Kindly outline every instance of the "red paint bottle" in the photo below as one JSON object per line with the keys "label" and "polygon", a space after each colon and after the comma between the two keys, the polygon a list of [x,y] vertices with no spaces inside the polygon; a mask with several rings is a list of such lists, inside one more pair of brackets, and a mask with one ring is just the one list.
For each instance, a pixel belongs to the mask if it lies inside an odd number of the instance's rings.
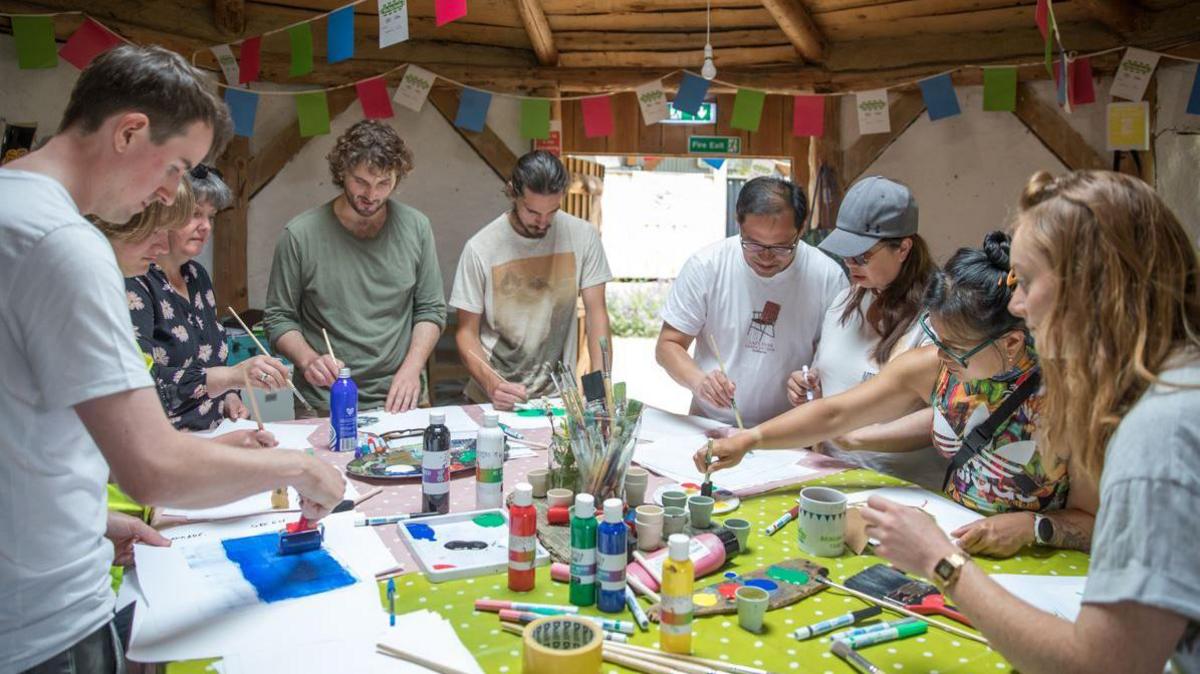
{"label": "red paint bottle", "polygon": [[536,511],[532,504],[532,486],[528,483],[520,483],[516,486],[509,510],[509,544],[508,587],[511,591],[524,592],[533,590],[535,584],[536,530]]}

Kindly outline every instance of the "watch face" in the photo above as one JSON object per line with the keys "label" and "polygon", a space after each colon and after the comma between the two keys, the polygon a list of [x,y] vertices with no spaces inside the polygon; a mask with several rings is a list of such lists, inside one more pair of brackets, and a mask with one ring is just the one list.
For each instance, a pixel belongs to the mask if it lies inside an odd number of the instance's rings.
{"label": "watch face", "polygon": [[954,568],[952,564],[948,560],[944,558],[937,563],[934,570],[935,574],[943,580],[947,580],[952,576]]}
{"label": "watch face", "polygon": [[1039,519],[1036,532],[1040,543],[1047,544],[1049,543],[1053,535],[1053,525],[1051,520],[1045,516]]}

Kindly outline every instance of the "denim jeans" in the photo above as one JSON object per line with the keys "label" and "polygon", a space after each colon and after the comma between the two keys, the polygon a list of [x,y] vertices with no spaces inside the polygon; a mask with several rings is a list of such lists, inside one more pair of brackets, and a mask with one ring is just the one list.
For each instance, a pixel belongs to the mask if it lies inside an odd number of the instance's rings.
{"label": "denim jeans", "polygon": [[126,670],[123,652],[114,622],[110,621],[76,643],[48,660],[27,670],[24,674],[125,674]]}

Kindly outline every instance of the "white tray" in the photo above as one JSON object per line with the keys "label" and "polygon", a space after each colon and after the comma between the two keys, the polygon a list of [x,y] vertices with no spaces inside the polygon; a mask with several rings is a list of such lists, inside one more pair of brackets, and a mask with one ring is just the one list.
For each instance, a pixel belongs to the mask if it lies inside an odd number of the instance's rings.
{"label": "white tray", "polygon": [[[431,583],[505,572],[508,567],[508,513],[501,508],[446,514],[397,523],[399,534],[422,572]],[[484,527],[473,523],[476,517],[499,514],[505,521],[502,526]],[[486,543],[487,548],[450,550],[444,546],[452,541]],[[537,541],[534,566],[548,565],[551,557],[541,543]],[[423,532],[422,526],[432,530],[433,541],[414,535],[414,531]]]}

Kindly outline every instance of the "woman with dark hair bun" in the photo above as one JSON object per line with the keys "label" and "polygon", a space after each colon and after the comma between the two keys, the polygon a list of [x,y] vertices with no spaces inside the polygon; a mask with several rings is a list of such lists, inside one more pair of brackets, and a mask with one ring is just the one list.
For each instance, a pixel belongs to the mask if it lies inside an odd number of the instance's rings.
{"label": "woman with dark hair bun", "polygon": [[[1041,399],[1038,360],[1024,322],[1007,311],[1013,292],[1009,263],[1009,236],[992,231],[979,248],[961,248],[928,283],[918,324],[934,345],[911,350],[889,362],[875,377],[841,394],[802,405],[760,425],[713,443],[714,471],[738,464],[749,450],[809,446],[871,424],[891,421],[932,405],[934,447],[950,461],[942,484],[947,497],[988,517],[952,532],[965,552],[1007,557],[1029,544],[1087,550],[1096,511],[1095,487],[1084,478],[1070,491],[1069,453],[1034,441]],[[698,469],[703,469],[705,448],[694,456]]]}

